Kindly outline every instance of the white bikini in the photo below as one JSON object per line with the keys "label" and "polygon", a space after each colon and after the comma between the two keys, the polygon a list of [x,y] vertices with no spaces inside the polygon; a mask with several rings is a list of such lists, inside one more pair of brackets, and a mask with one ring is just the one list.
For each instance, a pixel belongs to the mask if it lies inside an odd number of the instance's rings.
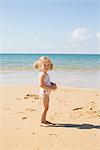
{"label": "white bikini", "polygon": [[[49,96],[51,92],[51,89],[45,89],[41,87],[40,88],[39,95],[42,96],[40,95],[47,94]],[[45,77],[44,84],[47,85],[51,86],[51,82],[48,74],[45,73],[41,71],[42,74],[45,74]]]}

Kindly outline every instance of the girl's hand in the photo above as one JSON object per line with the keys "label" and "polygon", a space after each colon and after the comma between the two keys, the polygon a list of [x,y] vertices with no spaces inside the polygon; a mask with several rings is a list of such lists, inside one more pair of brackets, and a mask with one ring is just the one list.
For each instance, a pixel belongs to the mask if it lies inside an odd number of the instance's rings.
{"label": "girl's hand", "polygon": [[57,88],[56,84],[51,84],[51,89],[53,90],[57,89]]}
{"label": "girl's hand", "polygon": [[56,83],[51,82],[51,85],[55,86],[57,89],[57,87]]}

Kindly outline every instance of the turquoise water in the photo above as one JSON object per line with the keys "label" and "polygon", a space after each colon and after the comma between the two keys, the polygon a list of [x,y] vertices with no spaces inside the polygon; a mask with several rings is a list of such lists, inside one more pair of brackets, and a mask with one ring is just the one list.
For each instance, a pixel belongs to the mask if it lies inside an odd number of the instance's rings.
{"label": "turquoise water", "polygon": [[0,83],[3,84],[38,84],[37,77],[39,72],[33,69],[33,64],[40,56],[44,56],[45,55],[49,57],[53,60],[54,66],[54,70],[50,72],[50,75],[51,79],[59,85],[61,86],[74,87],[85,87],[96,88],[100,88],[100,55],[96,55],[92,54],[93,55],[87,54],[0,54]]}
{"label": "turquoise water", "polygon": [[[75,54],[46,54],[46,56],[48,56],[53,60],[55,68],[55,70],[59,70],[72,71],[97,71],[95,70],[99,71],[100,69],[100,55],[88,55],[84,54],[79,55]],[[34,62],[42,55],[44,56],[44,54],[4,54],[0,54],[0,73],[3,73],[11,71],[23,71],[32,70],[32,66],[33,62]]]}

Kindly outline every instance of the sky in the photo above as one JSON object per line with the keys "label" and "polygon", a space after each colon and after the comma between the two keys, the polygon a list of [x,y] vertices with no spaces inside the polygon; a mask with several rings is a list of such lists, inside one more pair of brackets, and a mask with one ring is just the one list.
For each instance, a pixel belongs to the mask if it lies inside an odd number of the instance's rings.
{"label": "sky", "polygon": [[54,53],[87,54],[100,54],[100,0],[0,0],[0,53]]}

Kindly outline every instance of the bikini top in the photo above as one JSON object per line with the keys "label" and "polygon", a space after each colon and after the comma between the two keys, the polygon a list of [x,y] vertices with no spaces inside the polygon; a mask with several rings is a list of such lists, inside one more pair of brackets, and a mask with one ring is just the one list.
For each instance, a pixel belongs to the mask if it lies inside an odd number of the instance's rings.
{"label": "bikini top", "polygon": [[41,74],[45,74],[45,77],[44,84],[49,85],[51,86],[51,82],[48,74],[43,72],[42,70],[41,73]]}

